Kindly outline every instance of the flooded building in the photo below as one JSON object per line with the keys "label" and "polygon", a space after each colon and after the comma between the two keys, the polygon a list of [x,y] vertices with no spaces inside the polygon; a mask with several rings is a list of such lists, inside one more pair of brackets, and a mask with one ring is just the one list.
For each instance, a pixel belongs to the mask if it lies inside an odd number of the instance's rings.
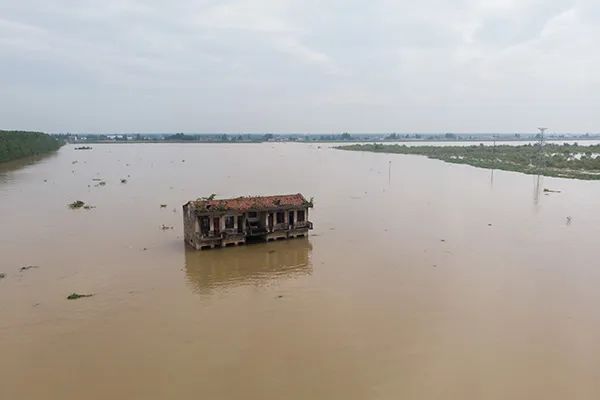
{"label": "flooded building", "polygon": [[308,230],[312,228],[312,224],[308,219],[308,209],[312,207],[312,200],[308,201],[300,194],[287,195],[242,197],[227,199],[216,199],[212,198],[200,199],[186,203],[183,207],[185,242],[196,249],[203,249],[243,244],[250,240],[266,241],[307,236]]}

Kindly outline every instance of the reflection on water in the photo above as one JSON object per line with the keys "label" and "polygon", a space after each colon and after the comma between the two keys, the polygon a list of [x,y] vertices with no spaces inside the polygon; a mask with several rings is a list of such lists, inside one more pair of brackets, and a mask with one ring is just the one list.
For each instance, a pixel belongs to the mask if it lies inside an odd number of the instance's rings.
{"label": "reflection on water", "polygon": [[57,157],[57,152],[51,152],[42,155],[38,155],[19,159],[7,162],[0,163],[0,184],[5,183],[11,180],[11,174],[13,171],[17,171],[26,167],[37,163],[43,160],[52,158]]}
{"label": "reflection on water", "polygon": [[186,262],[186,273],[189,281],[197,291],[202,292],[245,285],[264,285],[276,280],[293,278],[313,273],[310,261],[310,252],[312,248],[308,238],[299,238],[291,240],[257,244],[206,251],[198,251],[186,248],[185,258]]}
{"label": "reflection on water", "polygon": [[537,175],[534,179],[534,195],[533,193],[534,204],[536,207],[539,206],[540,197],[543,189],[543,176],[539,175]]}

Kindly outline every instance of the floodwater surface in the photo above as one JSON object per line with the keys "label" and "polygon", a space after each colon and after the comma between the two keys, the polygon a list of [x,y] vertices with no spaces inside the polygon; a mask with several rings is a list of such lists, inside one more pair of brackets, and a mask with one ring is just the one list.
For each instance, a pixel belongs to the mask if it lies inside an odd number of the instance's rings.
{"label": "floodwater surface", "polygon": [[[258,144],[135,144],[93,145],[93,151],[75,151],[71,145],[35,162],[15,163],[0,168],[0,273],[7,275],[0,280],[0,398],[5,399],[309,399],[600,399],[600,256],[600,182],[542,178],[510,172],[486,170],[414,156],[338,151],[318,144]],[[308,238],[199,252],[184,247],[181,206],[186,201],[214,193],[221,197],[301,192],[316,203],[309,216],[315,227]],[[96,208],[72,210],[66,204],[79,199]],[[75,300],[65,299],[73,292],[94,296]]]}

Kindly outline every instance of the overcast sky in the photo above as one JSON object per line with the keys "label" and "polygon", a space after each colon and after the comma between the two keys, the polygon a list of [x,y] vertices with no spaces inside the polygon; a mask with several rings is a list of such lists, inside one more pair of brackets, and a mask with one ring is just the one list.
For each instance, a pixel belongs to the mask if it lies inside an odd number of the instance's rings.
{"label": "overcast sky", "polygon": [[121,0],[0,0],[0,129],[42,130],[49,132],[520,132],[534,131],[538,125],[549,126],[553,132],[600,132],[600,0],[361,0],[214,0],[151,1]]}

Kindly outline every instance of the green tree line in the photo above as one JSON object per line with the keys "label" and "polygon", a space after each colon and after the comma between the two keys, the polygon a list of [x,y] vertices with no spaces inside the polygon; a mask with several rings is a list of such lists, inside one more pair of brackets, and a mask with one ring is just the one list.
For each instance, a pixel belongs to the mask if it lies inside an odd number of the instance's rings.
{"label": "green tree line", "polygon": [[62,146],[63,141],[44,133],[38,132],[12,131],[4,131],[0,130],[0,162],[4,162],[13,160],[24,157],[37,155],[56,150]]}

